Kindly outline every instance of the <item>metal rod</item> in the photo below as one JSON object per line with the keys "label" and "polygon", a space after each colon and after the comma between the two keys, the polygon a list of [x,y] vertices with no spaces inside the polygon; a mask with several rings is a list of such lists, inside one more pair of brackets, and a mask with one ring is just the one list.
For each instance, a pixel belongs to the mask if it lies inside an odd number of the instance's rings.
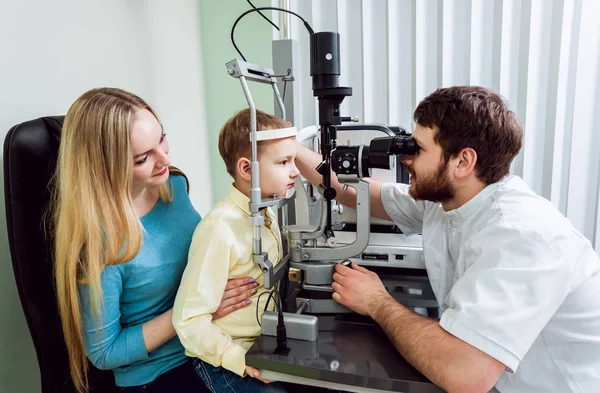
{"label": "metal rod", "polygon": [[[244,76],[240,76],[240,82],[246,98],[250,111],[251,122],[250,123],[251,153],[251,157],[252,163],[257,162],[257,144],[256,137],[257,139],[256,120],[256,109],[248,86],[246,80]],[[259,185],[259,175],[257,172],[256,174],[252,173],[251,182],[251,187],[253,188]],[[260,202],[258,201],[252,201],[255,202]]]}
{"label": "metal rod", "polygon": [[[291,19],[291,14],[284,12],[279,12],[279,28],[280,28],[279,32],[281,40],[285,40],[290,39]],[[290,0],[279,0],[279,8],[290,10]]]}
{"label": "metal rod", "polygon": [[[261,215],[258,209],[254,209],[252,203],[257,203],[261,202],[260,184],[259,165],[258,161],[257,144],[256,109],[247,84],[246,80],[244,76],[240,76],[240,81],[250,110],[251,156],[252,154],[251,169],[250,207],[251,217],[257,217]],[[262,251],[261,232],[261,226],[253,222],[253,250],[255,255],[259,255]]]}
{"label": "metal rod", "polygon": [[286,110],[282,99],[276,82],[275,80],[272,84],[273,89],[274,93],[275,96],[282,115],[281,117],[283,120],[287,120],[286,117]]}
{"label": "metal rod", "polygon": [[296,314],[302,314],[304,310],[308,307],[308,302],[306,301],[302,301],[301,300],[300,305],[297,309]]}

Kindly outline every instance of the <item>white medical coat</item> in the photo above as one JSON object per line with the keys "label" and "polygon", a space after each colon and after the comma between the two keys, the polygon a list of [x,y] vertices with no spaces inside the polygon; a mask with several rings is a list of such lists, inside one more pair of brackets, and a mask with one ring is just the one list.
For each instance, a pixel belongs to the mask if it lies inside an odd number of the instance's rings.
{"label": "white medical coat", "polygon": [[445,330],[503,363],[507,368],[495,386],[501,392],[554,392],[558,393],[575,392],[600,393],[600,260],[590,244],[550,202],[532,192],[520,178],[512,175],[486,188],[460,208],[446,212],[439,203],[416,201],[408,195],[408,184],[385,184],[382,189],[382,206],[405,234],[421,233],[423,240],[423,257],[428,274],[442,313],[440,324]]}

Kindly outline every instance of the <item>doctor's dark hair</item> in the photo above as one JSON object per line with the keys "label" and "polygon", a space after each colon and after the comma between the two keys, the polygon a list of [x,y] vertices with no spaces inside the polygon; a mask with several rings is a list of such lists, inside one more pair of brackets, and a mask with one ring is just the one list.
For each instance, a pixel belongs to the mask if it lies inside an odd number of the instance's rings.
{"label": "doctor's dark hair", "polygon": [[[238,160],[243,157],[251,159],[250,123],[251,121],[249,108],[237,112],[229,119],[225,123],[222,127],[219,134],[218,146],[220,154],[226,166],[227,171],[235,180],[236,172],[236,168]],[[291,127],[286,121],[278,117],[256,109],[256,126],[258,131]],[[259,141],[258,146],[259,155],[261,143]]]}
{"label": "doctor's dark hair", "polygon": [[493,184],[508,175],[512,161],[522,147],[522,128],[515,116],[501,96],[486,88],[474,86],[458,86],[447,88],[440,88],[420,102],[414,113],[414,121],[423,126],[431,128],[437,127],[438,131],[433,140],[442,147],[445,163],[452,157],[456,157],[463,148],[473,148],[477,154],[476,170],[478,178],[486,184]]}

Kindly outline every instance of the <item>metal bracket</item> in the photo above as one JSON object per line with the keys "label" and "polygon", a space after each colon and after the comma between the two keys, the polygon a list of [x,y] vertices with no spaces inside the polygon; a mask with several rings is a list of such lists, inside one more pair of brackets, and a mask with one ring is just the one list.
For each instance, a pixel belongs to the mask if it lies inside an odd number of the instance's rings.
{"label": "metal bracket", "polygon": [[272,263],[268,258],[268,254],[266,252],[262,252],[262,253],[258,255],[254,254],[253,259],[254,263],[258,265],[261,269],[263,273],[264,279],[264,287],[267,289],[271,289],[284,275],[286,268],[289,264],[289,256],[284,257],[278,264],[274,267]]}
{"label": "metal bracket", "polygon": [[[355,241],[347,245],[339,247],[323,247],[305,246],[306,239],[314,238],[316,234],[323,234],[322,224],[314,233],[306,233],[304,229],[300,228],[288,227],[288,241],[290,245],[290,258],[292,262],[325,261],[330,261],[351,258],[361,253],[367,247],[370,233],[370,208],[369,183],[359,179],[357,183],[350,185],[357,190],[357,232]],[[329,214],[322,209],[322,219],[324,214]]]}
{"label": "metal bracket", "polygon": [[250,81],[269,84],[276,83],[276,79],[273,70],[240,60],[236,59],[226,63],[226,65],[228,74],[233,77],[237,78],[244,77]]}
{"label": "metal bracket", "polygon": [[268,259],[268,254],[262,251],[261,226],[265,222],[260,211],[268,206],[276,206],[280,208],[288,202],[285,198],[274,198],[262,199],[260,187],[256,121],[256,110],[247,81],[270,84],[279,105],[284,120],[285,118],[285,108],[277,86],[277,81],[273,70],[236,59],[226,63],[227,72],[230,76],[239,79],[250,110],[251,156],[251,181],[249,209],[251,213],[250,222],[253,228],[253,260],[262,270],[264,277],[264,286],[268,289],[272,288],[283,275],[289,262],[287,256],[274,268],[272,263]]}

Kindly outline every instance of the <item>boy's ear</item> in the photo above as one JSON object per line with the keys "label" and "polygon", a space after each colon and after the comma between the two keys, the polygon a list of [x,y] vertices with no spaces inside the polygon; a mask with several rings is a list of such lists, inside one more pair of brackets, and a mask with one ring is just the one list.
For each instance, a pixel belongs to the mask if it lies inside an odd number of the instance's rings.
{"label": "boy's ear", "polygon": [[238,175],[243,179],[247,181],[251,181],[251,163],[249,159],[245,157],[242,157],[238,159],[237,164],[236,166]]}

